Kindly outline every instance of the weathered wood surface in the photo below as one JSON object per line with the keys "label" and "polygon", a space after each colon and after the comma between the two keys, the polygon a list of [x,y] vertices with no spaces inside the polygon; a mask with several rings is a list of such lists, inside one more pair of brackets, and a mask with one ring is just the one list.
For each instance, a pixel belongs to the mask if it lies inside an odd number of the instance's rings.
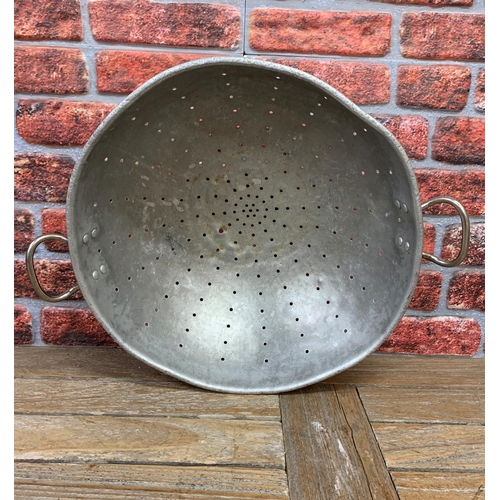
{"label": "weathered wood surface", "polygon": [[416,472],[394,471],[392,476],[401,500],[485,500],[485,475],[482,473],[456,473]]}
{"label": "weathered wood surface", "polygon": [[360,386],[358,390],[365,409],[371,422],[420,422],[485,424],[485,393],[483,388],[413,388]]}
{"label": "weathered wood surface", "polygon": [[18,346],[14,348],[14,361],[15,377],[54,377],[58,378],[71,377],[100,378],[106,377],[119,378],[154,378],[173,381],[175,379],[155,369],[133,357],[121,348],[53,347]]}
{"label": "weathered wood surface", "polygon": [[439,356],[396,356],[377,354],[372,354],[353,367],[323,382],[324,383],[367,385],[387,386],[440,387],[458,386],[465,387],[484,387],[484,370],[485,362],[484,358],[470,358]]}
{"label": "weathered wood surface", "polygon": [[448,470],[479,471],[484,471],[484,426],[475,425],[410,424],[405,423],[373,423],[372,425],[384,455],[389,470],[435,470],[444,471]]}
{"label": "weathered wood surface", "polygon": [[18,378],[15,385],[15,412],[22,413],[134,416],[162,416],[179,417],[194,416],[198,418],[235,418],[280,421],[279,395],[250,395],[222,394],[196,388],[184,383],[153,379],[147,380],[141,379],[135,380],[106,378],[85,380],[68,378]]}
{"label": "weathered wood surface", "polygon": [[286,474],[284,470],[201,466],[195,467],[150,466],[146,465],[54,463],[49,464],[37,463],[17,463],[15,467],[15,500],[41,498],[57,500],[89,499],[126,500],[162,499],[181,500],[284,500],[288,500]]}
{"label": "weathered wood surface", "polygon": [[338,498],[352,500],[397,499],[396,490],[401,500],[484,500],[484,358],[371,355],[357,365],[321,384],[283,395],[230,395],[210,392],[184,384],[148,366],[118,348],[24,347],[15,348],[15,447],[16,499],[194,499],[255,499],[332,500]]}
{"label": "weathered wood surface", "polygon": [[[324,383],[364,385],[442,387],[456,386],[467,387],[484,387],[484,358],[470,358],[439,356],[397,356],[378,354],[372,354],[348,370],[328,379]],[[15,356],[15,375],[33,377],[70,377],[157,378],[175,380],[138,360],[119,348],[51,347],[35,347],[19,346],[14,348]]]}
{"label": "weathered wood surface", "polygon": [[280,422],[183,418],[90,416],[76,415],[30,415],[22,414],[15,417],[15,460],[82,462],[124,462],[150,464],[204,464],[284,468],[284,456]]}
{"label": "weathered wood surface", "polygon": [[335,385],[336,394],[348,425],[349,425],[353,442],[361,461],[366,475],[371,496],[374,500],[378,499],[383,500],[397,500],[398,498],[392,482],[383,457],[375,436],[371,427],[355,386],[349,385]]}
{"label": "weathered wood surface", "polygon": [[[365,499],[397,499],[386,470],[384,483],[383,462],[368,424],[360,403],[354,401],[355,397],[351,389],[345,389],[340,399],[333,386],[316,385],[305,389],[282,395],[281,402],[284,438],[287,461],[287,472],[289,480],[290,496],[292,500],[312,499],[325,500],[354,498]],[[346,407],[344,412],[342,400]]]}

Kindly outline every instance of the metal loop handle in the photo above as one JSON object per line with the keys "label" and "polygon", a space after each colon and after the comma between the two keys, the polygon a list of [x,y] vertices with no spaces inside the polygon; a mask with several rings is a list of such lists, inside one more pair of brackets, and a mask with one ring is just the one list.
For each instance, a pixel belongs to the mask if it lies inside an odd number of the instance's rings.
{"label": "metal loop handle", "polygon": [[26,263],[28,275],[32,285],[37,295],[46,301],[51,302],[59,302],[67,299],[81,288],[77,285],[61,295],[55,296],[51,296],[45,293],[41,287],[35,272],[34,261],[34,254],[38,246],[42,243],[49,240],[55,240],[68,243],[68,239],[62,235],[56,234],[46,234],[34,239],[29,246],[26,255]]}
{"label": "metal loop handle", "polygon": [[435,256],[424,252],[422,257],[439,265],[445,267],[451,267],[458,266],[464,259],[469,249],[470,233],[470,221],[467,212],[461,203],[454,199],[449,197],[436,197],[422,204],[421,209],[423,211],[432,206],[441,203],[447,203],[453,206],[457,211],[461,219],[462,227],[462,236],[461,249],[459,254],[453,261],[445,261]]}

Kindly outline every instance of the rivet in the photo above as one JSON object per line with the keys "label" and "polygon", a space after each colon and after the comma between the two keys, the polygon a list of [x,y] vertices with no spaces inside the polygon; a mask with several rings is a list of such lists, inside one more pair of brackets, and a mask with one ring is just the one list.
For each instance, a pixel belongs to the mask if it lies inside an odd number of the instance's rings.
{"label": "rivet", "polygon": [[407,205],[403,203],[402,206],[402,207],[404,211],[404,212],[408,213],[408,209]]}
{"label": "rivet", "polygon": [[401,202],[400,204],[399,200],[396,199],[394,202],[397,208],[400,209],[401,207]]}
{"label": "rivet", "polygon": [[98,280],[99,279],[99,275],[98,271],[94,270],[96,271],[93,271],[92,276],[95,280]]}
{"label": "rivet", "polygon": [[410,246],[409,242],[405,242],[404,247],[404,248],[407,252],[410,248]]}
{"label": "rivet", "polygon": [[92,238],[96,238],[98,234],[98,229],[96,228],[94,228],[91,233]]}
{"label": "rivet", "polygon": [[84,244],[87,244],[89,240],[89,235],[86,233],[83,237],[82,239]]}
{"label": "rivet", "polygon": [[400,235],[397,239],[397,243],[399,247],[400,246],[403,244],[403,240],[401,236]]}
{"label": "rivet", "polygon": [[104,274],[107,272],[107,269],[105,265],[101,265],[100,268],[101,273]]}

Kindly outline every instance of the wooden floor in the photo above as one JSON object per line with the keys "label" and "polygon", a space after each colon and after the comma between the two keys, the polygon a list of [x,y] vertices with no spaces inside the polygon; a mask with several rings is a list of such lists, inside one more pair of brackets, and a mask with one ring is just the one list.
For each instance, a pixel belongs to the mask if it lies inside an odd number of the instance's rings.
{"label": "wooden floor", "polygon": [[15,349],[15,499],[193,499],[392,500],[478,500],[484,498],[484,359],[372,355],[351,369],[323,383],[283,395],[227,395],[194,388],[159,373],[119,349],[85,348],[19,347]]}

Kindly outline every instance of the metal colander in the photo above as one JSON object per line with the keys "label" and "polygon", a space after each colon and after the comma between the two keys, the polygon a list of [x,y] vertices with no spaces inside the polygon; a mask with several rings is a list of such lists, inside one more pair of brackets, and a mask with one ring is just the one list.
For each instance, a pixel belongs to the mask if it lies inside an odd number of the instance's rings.
{"label": "metal colander", "polygon": [[423,224],[417,187],[410,163],[398,142],[386,129],[327,84],[300,71],[258,60],[216,58],[187,63],[156,76],[125,99],[106,119],[88,143],[69,186],[67,223],[71,256],[77,281],[90,308],[111,336],[129,352],[158,369],[197,386],[219,391],[256,393],[283,392],[319,381],[351,366],[376,349],[397,325],[414,291],[422,256]]}

